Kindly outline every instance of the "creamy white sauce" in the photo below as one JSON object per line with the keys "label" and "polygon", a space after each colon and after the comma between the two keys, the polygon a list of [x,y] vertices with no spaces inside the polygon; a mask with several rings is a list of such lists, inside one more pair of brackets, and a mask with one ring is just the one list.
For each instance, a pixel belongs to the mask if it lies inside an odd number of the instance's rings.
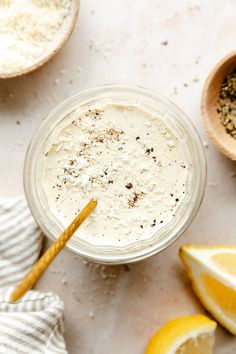
{"label": "creamy white sauce", "polygon": [[78,115],[74,113],[73,119],[68,122],[67,126],[55,133],[54,142],[45,152],[43,177],[42,181],[44,193],[47,199],[50,210],[63,225],[67,226],[91,198],[95,198],[99,201],[96,209],[84,223],[74,237],[80,238],[94,245],[101,245],[124,246],[134,242],[148,239],[158,230],[175,218],[176,211],[186,195],[186,182],[190,167],[185,152],[184,142],[173,133],[161,118],[150,114],[137,106],[121,106],[114,104],[108,104],[99,108],[92,108]]}

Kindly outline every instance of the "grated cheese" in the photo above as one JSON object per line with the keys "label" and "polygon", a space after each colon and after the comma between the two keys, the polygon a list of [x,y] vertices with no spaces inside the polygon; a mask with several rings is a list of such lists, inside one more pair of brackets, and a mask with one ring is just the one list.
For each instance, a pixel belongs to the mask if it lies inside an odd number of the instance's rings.
{"label": "grated cheese", "polygon": [[14,72],[26,69],[30,66],[36,63],[48,54],[52,50],[58,46],[61,32],[65,29],[66,24],[72,9],[72,0],[0,0],[0,72],[8,74]]}

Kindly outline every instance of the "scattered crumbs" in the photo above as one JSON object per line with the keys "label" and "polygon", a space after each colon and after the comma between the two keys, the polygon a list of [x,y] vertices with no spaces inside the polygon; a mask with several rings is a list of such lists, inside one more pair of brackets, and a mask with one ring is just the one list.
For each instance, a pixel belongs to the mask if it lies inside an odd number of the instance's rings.
{"label": "scattered crumbs", "polygon": [[58,269],[50,269],[50,272],[53,274],[61,274],[61,271]]}
{"label": "scattered crumbs", "polygon": [[20,125],[21,123],[18,119],[16,122],[17,125]]}
{"label": "scattered crumbs", "polygon": [[136,141],[141,139],[140,138],[138,135],[136,138]]}
{"label": "scattered crumbs", "polygon": [[103,271],[101,271],[100,275],[103,280],[106,280],[108,278],[108,274]]}
{"label": "scattered crumbs", "polygon": [[127,185],[126,183],[126,188],[129,189],[131,189],[133,187],[132,183],[128,183]]}
{"label": "scattered crumbs", "polygon": [[183,84],[184,87],[188,87],[188,84],[186,83]]}
{"label": "scattered crumbs", "polygon": [[196,4],[192,4],[188,5],[188,11],[200,10],[200,6]]}
{"label": "scattered crumbs", "polygon": [[58,78],[54,79],[53,84],[55,85],[53,86],[58,86],[60,82]]}
{"label": "scattered crumbs", "polygon": [[168,40],[165,40],[161,42],[161,45],[166,46],[168,45]]}
{"label": "scattered crumbs", "polygon": [[199,76],[197,75],[195,75],[193,79],[193,82],[199,82]]}
{"label": "scattered crumbs", "polygon": [[61,75],[63,75],[67,72],[63,69],[62,69],[59,71]]}
{"label": "scattered crumbs", "polygon": [[218,187],[218,184],[216,183],[209,183],[209,187],[214,187],[214,188]]}
{"label": "scattered crumbs", "polygon": [[94,319],[95,316],[94,311],[91,310],[89,313],[89,318]]}
{"label": "scattered crumbs", "polygon": [[236,177],[236,171],[231,171],[230,173],[229,171],[229,176],[232,177]]}
{"label": "scattered crumbs", "polygon": [[126,271],[130,271],[130,269],[128,265],[126,263],[124,266],[124,270]]}
{"label": "scattered crumbs", "polygon": [[65,285],[67,284],[67,280],[64,278],[62,278],[61,282],[64,286]]}
{"label": "scattered crumbs", "polygon": [[176,96],[178,94],[178,90],[176,86],[173,88],[173,92]]}

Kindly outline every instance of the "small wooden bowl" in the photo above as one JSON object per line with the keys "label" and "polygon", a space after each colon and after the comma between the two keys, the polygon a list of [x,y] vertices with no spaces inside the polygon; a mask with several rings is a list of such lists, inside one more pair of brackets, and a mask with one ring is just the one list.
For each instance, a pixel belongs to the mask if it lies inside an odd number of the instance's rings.
{"label": "small wooden bowl", "polygon": [[26,74],[31,72],[39,68],[51,59],[64,45],[70,36],[73,30],[78,16],[80,4],[80,0],[71,0],[72,2],[72,13],[69,20],[70,21],[65,31],[63,31],[61,37],[56,46],[52,47],[52,50],[48,51],[46,55],[45,56],[41,56],[37,62],[22,70],[13,71],[9,73],[0,72],[0,79],[5,79],[12,78]]}
{"label": "small wooden bowl", "polygon": [[236,162],[236,139],[232,138],[226,131],[225,127],[221,124],[220,118],[217,112],[217,107],[219,99],[220,88],[225,78],[231,73],[236,70],[236,51],[230,53],[219,62],[212,71],[208,77],[205,83],[203,90],[201,102],[202,120],[207,133],[209,137],[217,148],[225,155]]}

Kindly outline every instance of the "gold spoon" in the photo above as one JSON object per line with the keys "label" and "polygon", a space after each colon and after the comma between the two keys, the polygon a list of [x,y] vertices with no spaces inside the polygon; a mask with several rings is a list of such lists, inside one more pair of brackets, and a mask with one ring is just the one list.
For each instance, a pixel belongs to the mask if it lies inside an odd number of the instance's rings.
{"label": "gold spoon", "polygon": [[10,302],[15,302],[21,298],[26,292],[32,288],[57,255],[64,247],[68,240],[72,237],[74,233],[78,228],[90,214],[97,205],[97,201],[92,199],[76,217],[72,222],[66,229],[62,234],[49,248],[40,258],[35,264],[29,273],[25,277],[16,287],[12,293],[10,297]]}

